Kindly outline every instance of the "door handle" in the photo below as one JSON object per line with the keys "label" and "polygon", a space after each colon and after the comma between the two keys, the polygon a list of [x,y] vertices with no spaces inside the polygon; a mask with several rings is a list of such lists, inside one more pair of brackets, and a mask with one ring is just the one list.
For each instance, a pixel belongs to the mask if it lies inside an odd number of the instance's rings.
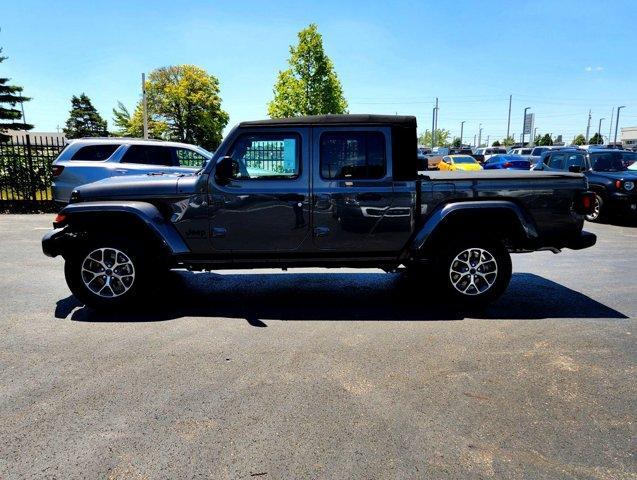
{"label": "door handle", "polygon": [[328,235],[330,231],[331,230],[327,227],[315,227],[314,230],[314,236],[317,237],[323,237]]}

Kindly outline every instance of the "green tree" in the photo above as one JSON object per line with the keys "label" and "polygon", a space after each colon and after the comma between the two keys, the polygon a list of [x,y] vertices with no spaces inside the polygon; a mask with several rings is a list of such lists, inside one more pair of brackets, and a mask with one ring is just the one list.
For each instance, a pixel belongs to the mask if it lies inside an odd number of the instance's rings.
{"label": "green tree", "polygon": [[279,71],[278,77],[273,90],[274,98],[268,105],[268,113],[272,118],[289,117],[304,115],[338,114],[347,112],[347,103],[344,97],[342,86],[334,69],[333,63],[324,51],[322,37],[315,24],[310,24],[308,28],[301,30],[298,34],[298,44],[290,47],[289,68],[283,71]]}
{"label": "green tree", "polygon": [[502,142],[502,145],[507,146],[513,146],[515,143],[515,139],[511,136],[507,136],[509,137],[504,138]]}
{"label": "green tree", "polygon": [[541,145],[542,140],[542,136],[540,135],[536,135],[534,139],[533,145]]}
{"label": "green tree", "polygon": [[[10,137],[3,133],[9,129],[22,130],[31,130],[34,126],[21,121],[22,115],[20,109],[16,108],[17,104],[30,100],[30,98],[22,96],[23,87],[8,84],[10,78],[0,78],[0,142],[7,141]],[[0,47],[0,64],[9,57],[1,56],[2,50]]]}
{"label": "green tree", "polygon": [[535,145],[537,145],[547,147],[553,145],[553,140],[549,134],[548,133],[543,136],[542,135],[538,135],[535,139]]}
{"label": "green tree", "polygon": [[460,138],[459,137],[455,137],[452,143],[452,146],[458,148],[462,146],[462,143]]}
{"label": "green tree", "polygon": [[93,105],[89,97],[83,92],[79,97],[74,95],[71,100],[72,105],[69,118],[66,122],[66,126],[63,130],[67,138],[71,139],[85,137],[93,137],[108,136],[107,123],[99,114]]}
{"label": "green tree", "polygon": [[497,140],[493,142],[492,145],[493,147],[497,147],[501,146],[501,143]]}
{"label": "green tree", "polygon": [[[137,105],[132,116],[123,103],[118,101],[118,106],[113,109],[113,122],[117,129],[114,133],[117,136],[143,138],[143,108],[141,100]],[[153,115],[149,115],[148,122],[148,134],[149,138],[158,139],[170,139],[167,135],[168,130],[168,126],[166,122],[159,120],[154,120]]]}
{"label": "green tree", "polygon": [[[218,79],[195,65],[178,65],[155,69],[148,76],[146,83],[149,130],[153,136],[159,135],[163,138],[195,144],[210,150],[216,149],[222,140],[222,133],[229,120],[229,114],[222,109]],[[141,104],[139,104],[131,117],[131,124],[137,133],[143,119]]]}
{"label": "green tree", "polygon": [[575,145],[584,145],[586,144],[586,140],[584,136],[585,135],[579,134],[573,139],[572,144]]}
{"label": "green tree", "polygon": [[[449,146],[449,138],[450,134],[449,130],[441,129],[436,129],[435,142],[434,146]],[[418,141],[418,145],[429,146],[433,145],[432,144],[431,130],[427,130],[419,136]]]}
{"label": "green tree", "polygon": [[592,145],[594,145],[603,144],[603,140],[602,136],[597,133],[595,133],[593,137],[589,140],[589,144]]}

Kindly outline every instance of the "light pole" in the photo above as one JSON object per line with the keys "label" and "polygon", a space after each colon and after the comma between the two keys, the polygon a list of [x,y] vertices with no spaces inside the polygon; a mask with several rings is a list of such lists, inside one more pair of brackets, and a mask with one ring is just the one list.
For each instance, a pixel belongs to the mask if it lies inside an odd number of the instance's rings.
{"label": "light pole", "polygon": [[588,144],[589,139],[590,127],[591,115],[591,111],[589,108],[588,121],[586,131],[586,141]]}
{"label": "light pole", "polygon": [[482,131],[481,122],[479,125],[478,142],[478,147],[482,146],[481,145],[481,137]]}
{"label": "light pole", "polygon": [[[603,117],[599,119],[598,132],[598,142],[600,141],[601,137],[601,126],[602,122],[605,118]],[[601,144],[603,144],[603,140],[602,138]]]}
{"label": "light pole", "polygon": [[623,108],[625,108],[625,106],[619,106],[617,109],[616,122],[614,139],[613,146],[615,146],[617,141],[617,134],[619,121],[620,111]]}
{"label": "light pole", "polygon": [[463,121],[461,122],[460,139],[460,147],[462,147],[463,143],[463,128],[465,121]]}
{"label": "light pole", "polygon": [[508,114],[507,131],[507,139],[509,138],[510,124],[511,114],[512,96],[513,95],[510,95],[509,102]]}
{"label": "light pole", "polygon": [[[523,144],[520,146],[524,147],[525,129],[526,120],[526,116],[527,112],[531,107],[525,107],[524,111],[523,120],[523,128],[521,144]],[[530,134],[533,132],[529,132]]]}

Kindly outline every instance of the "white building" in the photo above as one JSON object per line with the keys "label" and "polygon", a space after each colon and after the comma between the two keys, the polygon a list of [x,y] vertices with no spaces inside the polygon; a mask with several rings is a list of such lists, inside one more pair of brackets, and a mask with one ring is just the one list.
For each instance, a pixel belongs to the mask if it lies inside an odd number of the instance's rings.
{"label": "white building", "polygon": [[622,147],[628,149],[637,149],[637,126],[632,127],[621,127],[621,139]]}

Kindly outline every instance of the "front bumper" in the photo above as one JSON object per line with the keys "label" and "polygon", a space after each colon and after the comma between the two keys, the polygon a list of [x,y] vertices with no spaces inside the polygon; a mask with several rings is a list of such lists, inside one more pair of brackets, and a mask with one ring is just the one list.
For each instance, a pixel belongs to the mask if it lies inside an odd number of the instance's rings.
{"label": "front bumper", "polygon": [[596,244],[596,235],[590,232],[582,231],[578,236],[572,239],[564,245],[564,248],[568,248],[574,250],[579,250],[591,247]]}
{"label": "front bumper", "polygon": [[618,192],[616,192],[608,196],[609,209],[611,213],[622,215],[637,215],[637,195]]}
{"label": "front bumper", "polygon": [[63,244],[68,242],[68,225],[60,228],[56,228],[46,233],[42,239],[42,250],[45,255],[51,257],[55,257],[63,253]]}

